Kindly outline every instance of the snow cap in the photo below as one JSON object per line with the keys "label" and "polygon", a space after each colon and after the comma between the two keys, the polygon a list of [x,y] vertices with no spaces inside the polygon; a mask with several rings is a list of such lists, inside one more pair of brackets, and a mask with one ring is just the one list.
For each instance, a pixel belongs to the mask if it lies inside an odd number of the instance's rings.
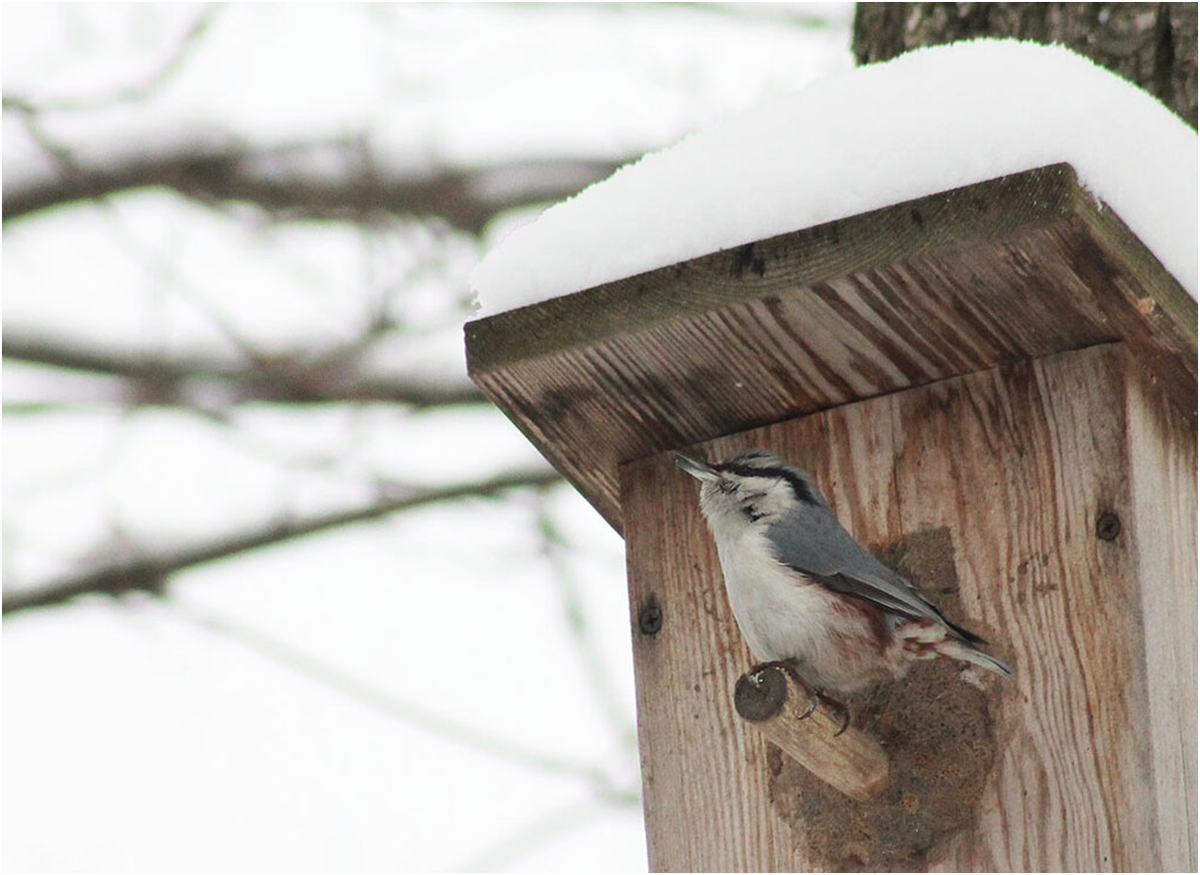
{"label": "snow cap", "polygon": [[632,163],[512,232],[482,260],[470,279],[481,307],[475,318],[513,309],[737,246],[958,187],[1059,162],[1071,163],[1083,184],[1109,205],[1191,294],[1197,295],[1197,137],[1190,127],[1148,93],[1067,48],[1009,40],[977,40],[919,50],[817,81],[797,92],[778,97]]}

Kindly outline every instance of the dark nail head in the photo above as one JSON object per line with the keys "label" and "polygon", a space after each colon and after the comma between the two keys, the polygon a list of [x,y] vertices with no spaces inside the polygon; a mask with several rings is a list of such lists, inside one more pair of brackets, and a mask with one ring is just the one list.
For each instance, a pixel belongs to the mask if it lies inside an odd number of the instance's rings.
{"label": "dark nail head", "polygon": [[1115,513],[1107,512],[1099,516],[1096,523],[1096,534],[1099,539],[1107,541],[1112,541],[1116,539],[1121,531],[1121,524],[1118,516]]}
{"label": "dark nail head", "polygon": [[644,635],[655,635],[661,630],[663,619],[662,608],[652,599],[644,605],[639,613],[639,628]]}

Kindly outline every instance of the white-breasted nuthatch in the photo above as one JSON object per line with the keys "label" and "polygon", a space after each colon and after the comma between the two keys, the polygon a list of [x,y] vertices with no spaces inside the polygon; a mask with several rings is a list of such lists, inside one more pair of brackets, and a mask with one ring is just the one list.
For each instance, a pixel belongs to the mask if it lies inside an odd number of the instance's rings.
{"label": "white-breasted nuthatch", "polygon": [[701,481],[700,507],[715,540],[729,600],[737,623],[756,660],[785,668],[817,697],[829,701],[825,692],[850,693],[878,680],[901,677],[913,661],[943,656],[969,662],[1007,678],[1013,674],[1007,665],[977,648],[985,640],[948,620],[907,581],[867,552],[839,523],[827,501],[807,473],[762,450],[749,450],[717,465],[678,453],[675,464]]}

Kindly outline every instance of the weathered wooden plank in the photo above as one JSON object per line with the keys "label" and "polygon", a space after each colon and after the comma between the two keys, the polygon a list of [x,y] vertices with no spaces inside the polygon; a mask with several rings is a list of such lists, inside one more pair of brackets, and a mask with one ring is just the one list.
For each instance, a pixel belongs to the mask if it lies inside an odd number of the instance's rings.
{"label": "weathered wooden plank", "polygon": [[1142,722],[1152,746],[1156,817],[1162,825],[1162,864],[1167,871],[1196,871],[1197,867],[1197,549],[1196,437],[1193,424],[1167,401],[1162,390],[1143,379],[1132,384],[1128,399],[1129,454],[1132,484],[1131,534],[1137,550],[1138,576],[1142,582],[1141,615],[1146,643],[1149,706]]}
{"label": "weathered wooden plank", "polygon": [[[1151,404],[1139,366],[1123,346],[1108,345],[992,369],[710,441],[694,450],[719,459],[748,446],[766,447],[805,466],[825,489],[840,519],[858,538],[900,563],[951,616],[986,636],[1017,669],[1013,682],[962,683],[953,663],[921,664],[906,681],[852,703],[857,721],[880,738],[892,764],[892,783],[876,800],[855,803],[793,768],[733,712],[729,693],[751,660],[729,609],[714,548],[699,513],[695,486],[661,453],[620,468],[632,611],[653,597],[662,606],[663,626],[654,636],[634,633],[649,861],[658,870],[944,869],[950,871],[1195,869],[1195,544],[1166,518],[1195,520],[1195,437],[1192,424],[1155,393]],[[1110,512],[1124,524],[1113,541],[1097,537],[1097,519]]]}
{"label": "weathered wooden plank", "polygon": [[468,324],[468,366],[475,381],[619,531],[622,527],[616,471],[620,463],[695,441],[1014,361],[1121,339],[1188,414],[1194,416],[1196,393],[1196,304],[1108,209],[1080,187],[1070,166],[1056,165],[947,192],[764,241]]}

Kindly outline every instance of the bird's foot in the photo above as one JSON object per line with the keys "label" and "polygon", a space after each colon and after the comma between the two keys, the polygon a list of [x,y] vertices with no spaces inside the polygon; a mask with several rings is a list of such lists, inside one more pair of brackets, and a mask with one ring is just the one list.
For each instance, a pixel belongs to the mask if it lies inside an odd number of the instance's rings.
{"label": "bird's foot", "polygon": [[840,736],[847,730],[850,724],[851,717],[849,709],[841,702],[830,697],[819,691],[815,691],[815,698],[825,705],[830,711],[840,715],[841,719],[841,725],[834,737]]}

